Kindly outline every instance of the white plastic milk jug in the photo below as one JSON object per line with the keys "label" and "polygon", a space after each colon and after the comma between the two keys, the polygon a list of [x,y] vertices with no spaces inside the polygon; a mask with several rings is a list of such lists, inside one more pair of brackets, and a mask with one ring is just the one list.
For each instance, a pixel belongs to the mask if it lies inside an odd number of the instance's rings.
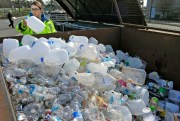
{"label": "white plastic milk jug", "polygon": [[9,57],[10,58],[8,58],[10,62],[15,62],[13,63],[20,61],[18,60],[24,59],[28,60],[29,59],[29,55],[28,55],[30,48],[28,45],[23,45],[25,46],[22,46],[12,50],[11,52],[10,50]]}
{"label": "white plastic milk jug", "polygon": [[66,62],[63,68],[65,71],[65,72],[69,74],[74,72],[79,68],[80,64],[78,60],[74,58]]}
{"label": "white plastic milk jug", "polygon": [[10,51],[16,48],[18,48],[19,44],[18,40],[16,39],[12,39],[8,38],[10,39],[4,39],[3,42],[3,54],[7,59],[9,56]]}
{"label": "white plastic milk jug", "polygon": [[37,33],[41,33],[45,28],[45,26],[43,22],[41,20],[34,16],[29,16],[31,17],[27,17],[26,22],[27,22],[27,26],[33,30],[33,31]]}
{"label": "white plastic milk jug", "polygon": [[24,35],[22,39],[22,44],[25,45],[30,45],[28,46],[33,47],[38,40],[36,37],[29,35]]}
{"label": "white plastic milk jug", "polygon": [[29,54],[29,56],[32,61],[37,64],[40,64],[44,62],[44,56],[48,54],[50,50],[50,47],[48,43],[44,42],[38,42],[30,49]]}
{"label": "white plastic milk jug", "polygon": [[55,49],[54,49],[50,51],[49,52],[44,58],[44,61],[46,65],[57,66],[61,65],[65,63],[69,60],[69,57],[67,51],[65,49],[61,49],[57,48]]}

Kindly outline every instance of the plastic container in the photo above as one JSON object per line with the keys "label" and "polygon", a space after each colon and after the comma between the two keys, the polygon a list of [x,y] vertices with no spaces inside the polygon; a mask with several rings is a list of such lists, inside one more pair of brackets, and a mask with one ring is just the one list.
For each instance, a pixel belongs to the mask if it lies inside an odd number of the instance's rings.
{"label": "plastic container", "polygon": [[9,38],[10,39],[4,39],[3,42],[3,54],[7,59],[9,56],[9,54],[11,50],[18,48],[19,44],[18,40],[17,39],[13,39]]}
{"label": "plastic container", "polygon": [[91,45],[89,45],[85,48],[82,48],[80,56],[83,58],[84,58],[91,61],[92,59],[92,61],[97,59],[99,57],[98,52],[97,52],[95,47]]}
{"label": "plastic container", "polygon": [[168,96],[168,97],[171,101],[179,103],[180,101],[180,91],[174,90],[170,90]]}
{"label": "plastic container", "polygon": [[158,106],[158,102],[159,102],[158,98],[154,97],[152,97],[149,103],[149,106],[151,110],[153,113],[154,114],[156,114]]}
{"label": "plastic container", "polygon": [[24,59],[28,60],[29,59],[29,55],[28,54],[30,50],[30,47],[27,45],[23,46],[22,46],[12,50],[13,51],[10,51],[8,60],[11,62],[14,62],[15,63],[22,59]]}
{"label": "plastic container", "polygon": [[167,111],[165,115],[165,121],[174,121],[174,118],[173,114]]}
{"label": "plastic container", "polygon": [[77,49],[74,43],[72,42],[68,42],[65,47],[62,47],[67,50],[69,56],[73,56],[77,53]]}
{"label": "plastic container", "polygon": [[132,121],[132,115],[129,109],[125,106],[113,106],[112,108],[116,110],[121,112],[123,117],[123,121]]}
{"label": "plastic container", "polygon": [[79,81],[77,82],[86,86],[93,86],[95,83],[95,78],[92,73],[77,73],[79,74],[75,74],[74,77]]}
{"label": "plastic container", "polygon": [[128,57],[126,61],[127,62],[128,62],[130,67],[134,68],[138,68],[138,69],[142,68],[143,64],[141,60],[139,58],[135,57]]}
{"label": "plastic container", "polygon": [[148,75],[149,79],[151,79],[155,81],[157,81],[159,78],[160,80],[160,78],[157,72],[154,71],[154,72],[149,73]]}
{"label": "plastic container", "polygon": [[156,121],[154,115],[152,113],[150,108],[147,107],[143,109],[143,114],[144,112],[143,117],[143,121]]}
{"label": "plastic container", "polygon": [[125,65],[122,69],[122,72],[127,76],[134,81],[139,85],[143,85],[145,83],[146,73],[144,70],[140,69],[133,68],[129,67],[125,67]]}
{"label": "plastic container", "polygon": [[65,63],[64,67],[62,68],[64,69],[66,73],[70,74],[74,72],[79,68],[80,64],[78,60],[74,58],[72,59],[71,59]]}
{"label": "plastic container", "polygon": [[50,37],[48,40],[49,43],[51,47],[51,49],[56,48],[64,48],[66,46],[66,42],[60,38]]}
{"label": "plastic container", "polygon": [[30,49],[29,54],[29,56],[32,61],[37,64],[40,64],[44,62],[44,56],[48,54],[50,50],[50,47],[48,43],[44,42],[38,42]]}
{"label": "plastic container", "polygon": [[75,43],[76,43],[77,46],[80,50],[83,46],[87,46],[88,44],[88,38],[84,36],[80,36],[72,35],[69,37],[69,41]]}
{"label": "plastic container", "polygon": [[127,106],[131,112],[133,116],[134,115],[138,115],[136,116],[141,115],[143,114],[143,110],[146,106],[143,100],[141,99],[136,99],[134,100],[128,100],[127,103],[128,105]]}
{"label": "plastic container", "polygon": [[147,107],[149,100],[149,91],[146,89],[139,86],[136,86],[135,89],[138,94],[137,98],[140,99],[142,99],[145,103]]}
{"label": "plastic container", "polygon": [[49,53],[45,55],[44,60],[44,61],[46,65],[55,66],[61,65],[65,63],[69,60],[69,57],[67,51],[65,49],[61,49],[57,48],[55,49],[54,49],[50,51],[49,52]]}
{"label": "plastic container", "polygon": [[103,53],[106,52],[106,48],[104,44],[100,43],[101,44],[98,44],[99,51]]}
{"label": "plastic container", "polygon": [[168,81],[163,79],[159,79],[155,81],[157,82],[159,86],[167,88],[171,90],[172,88],[173,90],[173,81]]}
{"label": "plastic container", "polygon": [[89,43],[92,43],[96,45],[98,44],[98,40],[96,38],[92,37],[89,38]]}
{"label": "plastic container", "polygon": [[43,22],[41,20],[34,16],[29,16],[31,17],[28,17],[25,19],[27,23],[27,26],[35,32],[37,33],[41,33],[45,28],[45,26]]}
{"label": "plastic container", "polygon": [[174,113],[179,113],[179,106],[175,104],[169,102],[163,101],[159,101],[158,105],[162,108],[169,111],[169,112]]}
{"label": "plastic container", "polygon": [[91,72],[91,73],[98,72],[103,74],[107,74],[107,67],[105,66],[103,66],[99,64],[94,63],[90,63],[88,64],[87,65],[87,70]]}
{"label": "plastic container", "polygon": [[96,72],[94,73],[93,74],[96,80],[96,83],[93,87],[101,93],[105,91],[115,90],[114,89],[116,88],[116,84],[117,80],[115,78],[108,74],[104,74]]}
{"label": "plastic container", "polygon": [[38,40],[36,37],[29,35],[24,35],[22,39],[23,40],[21,40],[23,45],[30,45],[28,46],[33,47]]}

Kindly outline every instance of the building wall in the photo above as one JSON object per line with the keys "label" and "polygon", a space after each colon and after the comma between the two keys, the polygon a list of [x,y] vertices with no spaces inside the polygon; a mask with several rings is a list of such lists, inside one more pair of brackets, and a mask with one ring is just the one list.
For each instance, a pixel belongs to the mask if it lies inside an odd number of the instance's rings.
{"label": "building wall", "polygon": [[158,19],[173,20],[180,20],[180,0],[148,0],[147,3],[146,14],[148,19],[153,19],[151,18]]}

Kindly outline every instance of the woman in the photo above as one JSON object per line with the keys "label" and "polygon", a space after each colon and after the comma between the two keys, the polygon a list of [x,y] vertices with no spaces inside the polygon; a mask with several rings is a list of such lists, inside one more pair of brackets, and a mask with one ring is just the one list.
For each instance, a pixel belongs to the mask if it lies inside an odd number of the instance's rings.
{"label": "woman", "polygon": [[[40,2],[36,1],[34,1],[31,5],[31,13],[30,11],[29,16],[34,16],[40,19],[45,25],[45,29],[40,33],[38,33],[39,34],[55,33],[56,31],[56,30],[52,21],[51,20],[46,18],[45,14],[43,14],[43,10],[42,5]],[[25,20],[22,20],[21,22],[16,25],[16,30],[19,32],[23,34],[31,34],[29,35],[37,34],[37,33],[36,33],[31,29],[27,26],[27,24]]]}

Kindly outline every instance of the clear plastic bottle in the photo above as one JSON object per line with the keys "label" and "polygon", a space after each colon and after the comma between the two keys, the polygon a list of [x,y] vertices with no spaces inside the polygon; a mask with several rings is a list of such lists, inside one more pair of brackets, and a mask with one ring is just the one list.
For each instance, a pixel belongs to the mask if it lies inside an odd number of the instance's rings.
{"label": "clear plastic bottle", "polygon": [[104,106],[102,111],[106,119],[106,120],[110,121],[108,120],[112,121],[110,120],[115,121],[123,121],[122,114],[121,112],[118,112],[114,109],[110,107],[112,106],[106,106],[108,105]]}
{"label": "clear plastic bottle", "polygon": [[149,106],[154,116],[155,115],[156,115],[158,104],[159,101],[158,98],[154,97],[152,97],[149,103]]}
{"label": "clear plastic bottle", "polygon": [[24,107],[24,112],[28,119],[29,120],[38,120],[44,113],[45,115],[45,109],[43,105],[39,103],[31,103],[27,105]]}
{"label": "clear plastic bottle", "polygon": [[70,107],[73,111],[72,115],[73,121],[84,121],[81,111],[81,103],[77,101],[73,100],[72,102],[71,100]]}

